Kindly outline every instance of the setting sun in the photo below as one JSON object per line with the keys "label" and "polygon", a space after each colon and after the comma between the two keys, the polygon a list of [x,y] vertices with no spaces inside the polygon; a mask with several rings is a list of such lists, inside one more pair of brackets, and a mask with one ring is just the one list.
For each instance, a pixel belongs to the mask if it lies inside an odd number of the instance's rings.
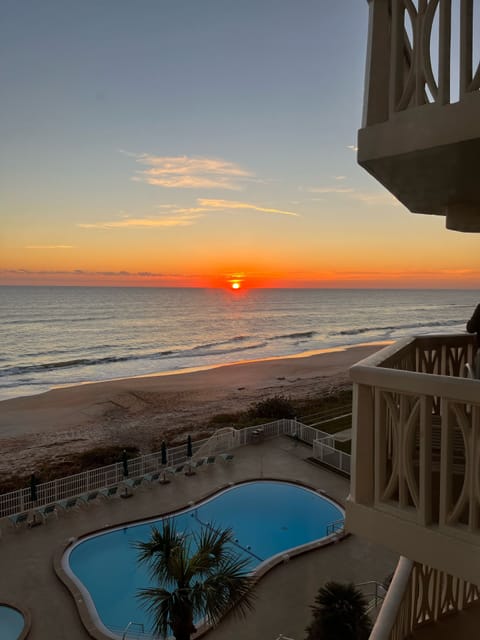
{"label": "setting sun", "polygon": [[236,290],[240,289],[240,282],[236,281],[231,284],[232,289]]}

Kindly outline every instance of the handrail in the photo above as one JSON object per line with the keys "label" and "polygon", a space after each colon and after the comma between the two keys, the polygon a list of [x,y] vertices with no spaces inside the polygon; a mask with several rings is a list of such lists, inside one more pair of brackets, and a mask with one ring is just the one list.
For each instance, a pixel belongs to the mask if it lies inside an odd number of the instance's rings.
{"label": "handrail", "polygon": [[[79,497],[92,491],[110,488],[125,481],[122,462],[112,464],[36,485],[38,499],[32,503],[30,487],[0,495],[0,519],[56,503],[67,498]],[[253,433],[261,427],[263,431],[263,438],[297,434],[305,442],[312,445],[313,441],[324,434],[295,420],[281,419],[264,425],[235,429],[235,436],[229,442],[225,441],[222,448],[226,451],[239,446],[250,444],[254,441]],[[161,451],[129,459],[129,478],[139,478],[166,468],[161,463]],[[183,464],[187,461],[185,444],[168,449],[167,467]],[[210,439],[208,438],[193,442],[193,452],[194,456]]]}
{"label": "handrail", "polygon": [[[125,481],[122,461],[113,464],[36,485],[38,499],[32,503],[30,487],[0,495],[0,519],[56,503],[69,498],[80,497],[90,492],[101,490],[120,484]],[[295,419],[282,419],[272,422],[240,429],[233,429],[234,433],[233,437],[224,439],[222,443],[224,451],[255,442],[254,433],[262,428],[263,439],[283,435],[294,435],[300,440],[310,446],[332,436],[311,426],[305,425]],[[168,449],[167,466],[161,464],[161,450],[128,460],[130,479],[144,477],[151,473],[161,471],[169,467],[185,464],[187,460],[185,445],[179,445]],[[193,442],[193,458],[211,441],[215,441],[217,431],[211,437]]]}
{"label": "handrail", "polygon": [[441,351],[448,348],[462,347],[469,348],[473,360],[473,337],[467,334],[457,334],[450,336],[434,335],[414,337],[401,340],[352,366],[350,370],[350,377],[356,383],[400,392],[417,394],[420,387],[425,395],[450,397],[466,403],[478,401],[478,381],[444,373],[433,373],[392,367],[393,361],[409,351],[429,348]]}
{"label": "handrail", "polygon": [[[424,557],[435,566],[436,561],[426,541],[429,534],[436,534],[446,550],[452,537],[464,546],[455,547],[456,559],[450,554],[444,553],[441,567],[454,575],[462,554],[468,552],[468,545],[479,546],[480,525],[477,518],[478,492],[477,482],[478,448],[476,444],[480,414],[480,381],[464,378],[465,365],[472,362],[474,355],[473,335],[465,334],[413,337],[396,344],[353,366],[350,371],[354,384],[354,464],[347,521],[350,513],[352,523],[363,509],[371,509],[376,519],[396,517],[412,535],[393,537],[392,546],[398,553],[413,556],[416,543],[415,535],[421,536],[425,546]],[[475,584],[478,573],[472,564],[465,563],[461,575]],[[351,529],[359,533],[362,525],[360,520]]]}
{"label": "handrail", "polygon": [[428,622],[433,623],[455,612],[463,611],[479,601],[480,594],[477,587],[466,581],[441,571],[411,560],[401,555],[382,606],[370,636],[369,640],[404,640],[411,637],[415,630]]}
{"label": "handrail", "polygon": [[368,640],[386,640],[390,638],[392,630],[398,619],[400,611],[408,589],[413,568],[413,561],[401,556],[378,616],[376,620],[372,631]]}
{"label": "handrail", "polygon": [[[130,627],[137,626],[141,627],[140,633],[145,636],[144,624],[142,623],[138,623],[131,621],[127,624],[127,625],[122,635],[122,640],[126,640],[127,639],[127,635],[129,631]],[[151,634],[148,634],[148,637],[151,637]]]}
{"label": "handrail", "polygon": [[326,534],[327,536],[332,535],[336,533],[343,533],[345,530],[345,519],[343,518],[338,520],[334,521],[331,522],[326,525]]}

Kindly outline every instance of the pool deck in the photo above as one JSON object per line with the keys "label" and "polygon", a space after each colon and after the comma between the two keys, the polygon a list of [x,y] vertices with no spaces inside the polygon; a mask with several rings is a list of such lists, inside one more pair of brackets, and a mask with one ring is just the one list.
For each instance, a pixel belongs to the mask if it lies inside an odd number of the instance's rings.
{"label": "pool deck", "polygon": [[[159,515],[179,509],[232,483],[263,478],[296,481],[325,491],[328,496],[343,505],[349,490],[348,480],[307,460],[311,449],[284,436],[235,450],[233,461],[216,463],[200,469],[193,476],[175,475],[169,484],[145,484],[135,490],[132,499],[102,498],[93,503],[48,518],[45,524],[30,529],[13,527],[3,521],[0,542],[0,601],[19,605],[31,614],[30,640],[82,640],[91,637],[81,622],[73,597],[56,575],[52,561],[71,539],[105,528],[127,522]],[[256,610],[241,621],[230,615],[204,637],[209,640],[276,640],[281,633],[295,640],[303,640],[311,615],[310,607],[320,586],[331,579],[359,583],[376,580],[383,581],[395,568],[397,557],[388,550],[355,536],[349,536],[341,541],[296,557],[275,567],[261,579],[257,586]]]}

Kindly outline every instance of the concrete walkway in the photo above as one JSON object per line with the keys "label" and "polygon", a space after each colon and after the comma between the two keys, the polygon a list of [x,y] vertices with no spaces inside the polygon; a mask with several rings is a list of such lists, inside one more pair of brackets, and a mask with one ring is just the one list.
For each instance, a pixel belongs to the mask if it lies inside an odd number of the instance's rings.
{"label": "concrete walkway", "polygon": [[348,428],[348,429],[343,430],[333,434],[332,435],[334,439],[340,442],[344,442],[348,441],[352,439],[352,428]]}
{"label": "concrete walkway", "polygon": [[[90,637],[81,622],[73,597],[53,571],[53,558],[68,541],[99,529],[138,519],[159,515],[185,506],[233,482],[263,478],[298,481],[322,490],[343,504],[350,488],[347,480],[306,460],[312,450],[283,436],[260,444],[236,449],[233,462],[210,465],[190,477],[176,475],[168,485],[153,484],[140,487],[132,499],[102,499],[97,503],[49,518],[45,524],[31,529],[15,529],[4,521],[2,525],[3,533],[0,543],[0,601],[20,605],[31,613],[32,622],[29,640],[83,640]],[[397,557],[389,551],[351,535],[343,541],[302,555],[272,569],[260,582],[257,588],[258,598],[255,611],[241,622],[230,616],[205,636],[210,640],[275,640],[281,633],[298,640],[304,639],[304,630],[310,620],[310,606],[319,587],[326,581],[332,579],[357,583],[372,580],[382,581],[395,568]]]}

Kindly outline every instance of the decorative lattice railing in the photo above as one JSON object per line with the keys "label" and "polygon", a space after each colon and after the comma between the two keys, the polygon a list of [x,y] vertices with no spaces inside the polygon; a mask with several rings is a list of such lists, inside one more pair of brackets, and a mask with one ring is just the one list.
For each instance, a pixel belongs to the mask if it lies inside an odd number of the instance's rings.
{"label": "decorative lattice railing", "polygon": [[480,593],[479,588],[468,582],[422,564],[413,562],[402,556],[398,564],[373,630],[370,636],[370,640],[403,640],[410,637],[415,630],[427,624],[439,621],[444,617],[460,611],[464,611],[479,601]]}
{"label": "decorative lattice railing", "polygon": [[370,0],[369,60],[367,66],[370,81],[365,106],[364,126],[386,121],[398,112],[428,104],[446,105],[480,90],[480,66],[475,58],[475,42],[479,35],[478,30],[479,26],[474,0],[461,0],[452,5],[452,0]]}
{"label": "decorative lattice railing", "polygon": [[466,335],[449,336],[426,336],[404,340],[353,367],[350,373],[354,381],[354,414],[356,422],[356,470],[352,488],[356,503],[373,504],[375,508],[447,534],[453,534],[478,545],[480,532],[480,381],[464,378],[465,365],[473,363],[474,351],[473,337]]}

